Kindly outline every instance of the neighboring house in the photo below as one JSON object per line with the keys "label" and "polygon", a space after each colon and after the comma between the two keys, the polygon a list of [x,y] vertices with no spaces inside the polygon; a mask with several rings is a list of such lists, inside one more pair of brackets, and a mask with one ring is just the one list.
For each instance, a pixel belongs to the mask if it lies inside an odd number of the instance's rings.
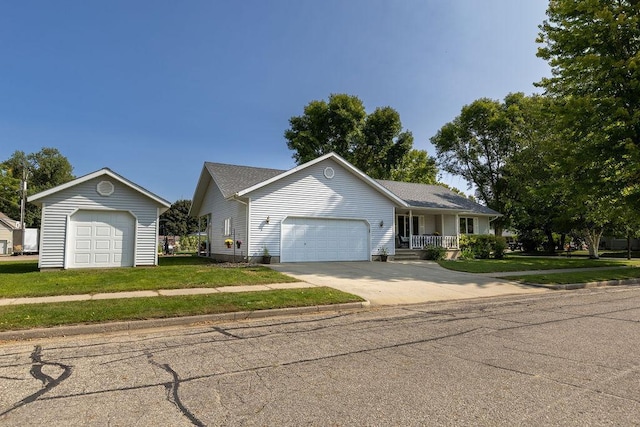
{"label": "neighboring house", "polygon": [[[385,249],[394,256],[396,247],[422,248],[426,243],[457,249],[459,235],[463,233],[488,234],[490,221],[500,214],[440,186],[374,180],[334,153],[330,153],[287,171],[205,162],[194,195],[190,215],[201,218],[208,237],[208,255],[218,259],[232,259],[239,256],[256,260],[263,255],[265,248],[275,261],[281,262],[370,260]],[[224,241],[228,239],[241,244],[228,247]]]}
{"label": "neighboring house", "polygon": [[13,238],[14,230],[18,229],[19,225],[19,222],[12,219],[5,215],[4,213],[0,212],[0,255],[5,255],[12,254],[13,242]]}
{"label": "neighboring house", "polygon": [[55,268],[73,268],[147,266],[157,265],[158,229],[158,217],[171,206],[169,202],[106,168],[97,171],[56,187],[28,197],[28,201],[42,207],[39,264],[40,269]]}

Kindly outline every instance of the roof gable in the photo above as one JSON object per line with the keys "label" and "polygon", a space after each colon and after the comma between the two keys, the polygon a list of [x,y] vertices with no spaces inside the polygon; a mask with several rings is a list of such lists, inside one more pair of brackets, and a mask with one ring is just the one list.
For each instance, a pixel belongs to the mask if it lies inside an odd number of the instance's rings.
{"label": "roof gable", "polygon": [[30,196],[26,200],[37,205],[42,205],[42,199],[64,190],[68,189],[85,182],[101,176],[107,176],[134,190],[151,199],[163,207],[168,209],[171,205],[171,203],[160,197],[127,179],[107,168],[104,168],[99,170],[75,179],[71,181]]}
{"label": "roof gable", "polygon": [[406,205],[404,201],[336,154],[332,152],[319,157],[311,161],[288,170],[281,170],[205,162],[202,172],[194,193],[190,215],[200,210],[209,180],[213,180],[225,198],[230,198],[235,196],[242,197],[256,190],[316,164],[330,158],[335,161],[365,183],[396,203],[402,206]]}
{"label": "roof gable", "polygon": [[460,195],[441,185],[433,185],[382,180],[376,180],[383,186],[405,201],[409,206],[413,207],[460,211],[484,215],[500,216],[500,213]]}
{"label": "roof gable", "polygon": [[14,230],[19,228],[19,221],[14,220],[2,212],[0,212],[0,224],[2,224],[7,228],[11,230]]}
{"label": "roof gable", "polygon": [[322,156],[277,175],[242,190],[237,193],[238,196],[243,196],[265,186],[295,173],[308,168],[329,158],[335,161],[366,184],[372,187],[379,192],[396,203],[402,206],[407,204],[392,192],[364,173],[352,165],[344,159],[335,153],[331,152]]}

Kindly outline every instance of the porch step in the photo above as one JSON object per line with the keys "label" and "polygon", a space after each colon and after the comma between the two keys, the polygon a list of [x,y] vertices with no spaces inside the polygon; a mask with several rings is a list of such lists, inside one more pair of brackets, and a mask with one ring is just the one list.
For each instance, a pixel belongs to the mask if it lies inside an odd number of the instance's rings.
{"label": "porch step", "polygon": [[420,252],[419,250],[397,249],[396,250],[395,254],[393,258],[395,260],[419,260],[420,258]]}

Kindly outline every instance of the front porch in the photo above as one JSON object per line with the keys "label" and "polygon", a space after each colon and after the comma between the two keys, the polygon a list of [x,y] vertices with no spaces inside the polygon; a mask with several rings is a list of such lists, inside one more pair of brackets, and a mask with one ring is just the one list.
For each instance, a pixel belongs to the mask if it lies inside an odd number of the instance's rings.
{"label": "front porch", "polygon": [[397,249],[421,249],[427,246],[432,246],[443,247],[447,249],[459,249],[458,220],[458,215],[407,210],[406,212],[396,212],[396,234],[395,245]]}

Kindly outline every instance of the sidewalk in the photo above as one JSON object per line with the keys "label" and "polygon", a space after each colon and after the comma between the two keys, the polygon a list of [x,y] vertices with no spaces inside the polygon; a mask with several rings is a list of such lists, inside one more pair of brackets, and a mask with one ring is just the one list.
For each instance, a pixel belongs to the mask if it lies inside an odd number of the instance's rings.
{"label": "sidewalk", "polygon": [[237,286],[229,286],[213,288],[196,288],[138,291],[88,294],[35,297],[5,298],[0,299],[0,306],[62,302],[75,301],[99,300],[165,296],[196,295],[222,293],[234,293],[275,290],[278,289],[295,289],[316,287],[316,285],[304,282],[297,282],[293,283],[283,283],[263,285]]}

